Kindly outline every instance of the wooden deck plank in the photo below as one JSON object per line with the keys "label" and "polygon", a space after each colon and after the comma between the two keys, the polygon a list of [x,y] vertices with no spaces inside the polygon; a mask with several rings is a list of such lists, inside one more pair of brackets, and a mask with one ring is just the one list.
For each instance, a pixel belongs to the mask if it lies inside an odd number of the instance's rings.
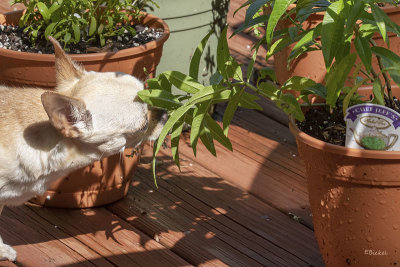
{"label": "wooden deck plank", "polygon": [[[28,209],[22,206],[21,207],[9,209],[6,208],[3,213],[0,220],[0,233],[4,240],[4,242],[14,247],[17,252],[17,261],[19,265],[28,266],[48,266],[63,265],[81,263],[81,262],[85,263],[87,261],[81,255],[58,240],[53,238],[47,231],[43,231],[40,227],[54,228],[54,225],[50,225],[49,223],[39,224],[33,220],[31,216],[20,216],[23,211]],[[89,262],[83,265],[86,266],[95,266]]]}
{"label": "wooden deck plank", "polygon": [[[107,259],[111,264],[118,266],[156,266],[160,264],[163,266],[189,266],[189,264],[155,241],[144,234],[140,231],[103,208],[78,210],[50,209],[36,208],[35,213],[61,228],[64,232],[73,237],[86,246],[92,249],[103,258]],[[98,257],[93,260],[100,259]]]}
{"label": "wooden deck plank", "polygon": [[[289,154],[286,147],[281,153],[280,149],[286,145],[273,142],[277,147],[272,153],[284,155],[287,159],[279,164],[274,164],[269,161],[269,155],[266,155],[264,161],[260,155],[251,150],[248,144],[252,142],[251,137],[248,134],[246,138],[237,139],[233,139],[233,152],[229,151],[220,145],[216,143],[217,157],[212,158],[203,145],[197,147],[197,156],[194,157],[191,147],[184,141],[180,147],[180,152],[194,162],[210,170],[222,178],[234,184],[264,200],[268,203],[286,213],[299,217],[307,226],[312,227],[312,220],[310,214],[305,177],[299,175],[291,171],[287,171],[286,162],[292,160],[293,154]],[[230,134],[236,131],[237,127],[233,125],[230,130]],[[271,140],[264,138],[263,143],[267,143]],[[288,128],[283,128],[282,131],[288,132]],[[258,157],[258,162],[253,158]],[[303,166],[299,171],[303,171]],[[295,154],[297,150],[293,149]]]}
{"label": "wooden deck plank", "polygon": [[[320,255],[315,242],[313,232],[307,228],[290,219],[275,208],[268,205],[252,195],[242,191],[225,179],[215,180],[216,174],[210,171],[210,169],[199,166],[188,158],[183,157],[182,159],[186,160],[185,165],[189,165],[180,173],[175,165],[171,163],[167,164],[168,168],[161,166],[168,174],[169,179],[167,181],[172,183],[170,187],[184,188],[198,191],[190,191],[191,195],[195,195],[195,199],[200,199],[209,205],[206,206],[214,208],[220,207],[224,210],[232,210],[227,216],[233,221],[246,226],[250,229],[259,229],[259,234],[280,247],[282,247],[296,255],[303,255],[299,257],[308,260],[303,254],[309,254],[312,250],[316,255]],[[276,236],[268,234],[264,235],[260,233],[270,233],[275,232]],[[311,259],[320,259],[319,256],[312,256]],[[280,227],[287,229],[282,232]],[[185,199],[184,204],[190,200]],[[298,234],[302,237],[296,239]],[[195,177],[198,179],[188,179],[189,178]],[[273,223],[269,219],[274,218]],[[212,192],[207,194],[208,189]],[[215,190],[219,193],[213,194]],[[245,232],[244,228],[236,231],[242,230]],[[246,236],[251,236],[248,232]],[[202,197],[206,194],[207,198]],[[268,221],[264,226],[265,220]],[[180,179],[182,175],[184,179]],[[268,214],[267,218],[264,214]],[[302,248],[306,248],[303,252]]]}
{"label": "wooden deck plank", "polygon": [[[314,239],[312,231],[285,216],[280,212],[223,180],[214,174],[184,157],[182,165],[183,172],[179,173],[176,167],[172,167],[167,163],[168,159],[160,158],[164,163],[158,169],[161,178],[159,182],[160,189],[155,192],[151,176],[151,170],[140,167],[136,177],[137,183],[127,199],[128,203],[135,201],[134,207],[141,207],[128,209],[124,207],[127,203],[117,203],[109,207],[115,213],[127,218],[132,217],[131,224],[150,235],[161,233],[163,237],[168,236],[168,244],[164,244],[180,256],[193,258],[193,255],[181,255],[187,253],[189,245],[208,246],[205,242],[209,243],[215,240],[206,240],[207,232],[203,227],[210,230],[213,234],[212,238],[220,238],[226,243],[235,244],[235,249],[252,257],[262,264],[269,265],[261,259],[265,257],[275,265],[303,265],[307,263],[321,264],[319,252]],[[196,233],[202,233],[200,237],[191,234],[185,235],[185,231],[195,226],[191,224],[196,224],[195,229]],[[198,264],[206,259],[206,255],[191,263]],[[168,229],[180,232],[176,238]],[[197,238],[198,242],[189,243],[189,238]],[[184,241],[187,247],[177,247]],[[247,250],[242,251],[243,245]],[[151,194],[147,193],[154,190]],[[199,226],[202,223],[206,225]]]}
{"label": "wooden deck plank", "polygon": [[[129,203],[135,202],[134,208],[128,210],[125,203],[119,202],[109,207],[114,213],[126,218],[135,218],[129,222],[149,235],[156,236],[160,243],[169,248],[183,258],[189,260],[194,265],[207,264],[211,262],[217,266],[225,265],[230,266],[258,266],[260,265],[253,257],[260,260],[261,255],[255,255],[249,256],[242,252],[249,249],[222,233],[209,222],[203,221],[204,217],[197,217],[181,206],[186,206],[182,199],[174,201],[175,195],[165,192],[165,188],[160,186],[159,190],[152,192],[154,187],[148,184],[143,180],[149,180],[148,173],[145,178],[139,173],[135,176],[141,181],[135,185],[127,199]],[[265,258],[261,260],[268,265],[273,263]],[[226,240],[233,242],[230,245]]]}

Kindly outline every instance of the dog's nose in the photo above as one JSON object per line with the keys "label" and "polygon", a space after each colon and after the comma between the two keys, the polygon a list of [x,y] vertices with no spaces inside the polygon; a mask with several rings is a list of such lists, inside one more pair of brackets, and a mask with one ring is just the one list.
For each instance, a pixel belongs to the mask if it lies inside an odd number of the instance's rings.
{"label": "dog's nose", "polygon": [[161,122],[164,126],[166,122],[167,122],[168,118],[168,112],[164,110],[162,110],[160,118],[160,124]]}

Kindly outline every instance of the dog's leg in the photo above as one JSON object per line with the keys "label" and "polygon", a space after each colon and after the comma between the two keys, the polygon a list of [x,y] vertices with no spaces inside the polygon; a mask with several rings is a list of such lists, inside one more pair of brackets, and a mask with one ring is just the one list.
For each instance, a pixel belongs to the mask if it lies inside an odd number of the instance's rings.
{"label": "dog's leg", "polygon": [[[10,246],[6,244],[4,244],[2,239],[0,236],[0,260],[4,260],[15,261],[16,259],[16,251]],[[4,206],[5,205],[0,205],[0,216]]]}

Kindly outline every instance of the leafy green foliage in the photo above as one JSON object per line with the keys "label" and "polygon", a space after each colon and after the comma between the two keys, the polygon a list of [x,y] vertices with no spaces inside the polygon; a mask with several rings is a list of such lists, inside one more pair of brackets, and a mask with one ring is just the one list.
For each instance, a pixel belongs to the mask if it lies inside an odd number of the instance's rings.
{"label": "leafy green foliage", "polygon": [[140,21],[142,15],[140,12],[145,5],[152,4],[157,5],[151,0],[142,0],[138,1],[130,0],[84,0],[80,1],[54,0],[14,0],[13,3],[23,3],[26,7],[26,11],[20,21],[20,26],[24,27],[24,31],[28,33],[34,43],[51,35],[62,43],[66,48],[71,44],[75,44],[83,39],[88,42],[98,43],[102,46],[106,45],[106,40],[112,36],[121,35],[127,31],[136,36],[135,30],[129,23],[133,17],[133,21]]}
{"label": "leafy green foliage", "polygon": [[[356,0],[248,0],[236,11],[246,7],[245,22],[235,30],[232,36],[246,30],[254,30],[258,27],[265,29],[265,35],[253,46],[253,53],[247,65],[246,76],[243,76],[241,66],[230,54],[226,35],[227,27],[222,33],[217,46],[217,70],[210,79],[210,86],[206,86],[198,82],[198,65],[209,35],[205,36],[196,49],[189,70],[189,75],[174,71],[165,72],[148,82],[150,90],[139,94],[143,101],[169,111],[170,117],[163,130],[154,151],[154,157],[158,152],[163,141],[171,131],[171,143],[173,160],[179,165],[178,151],[180,134],[184,122],[191,125],[190,142],[195,155],[199,138],[212,155],[216,155],[215,140],[231,150],[232,146],[228,138],[229,128],[235,113],[239,107],[255,109],[262,109],[256,101],[261,97],[270,99],[287,114],[300,121],[304,119],[302,107],[317,105],[332,112],[340,103],[345,114],[347,107],[362,101],[357,92],[361,86],[372,85],[374,98],[367,101],[383,105],[391,99],[390,79],[400,85],[400,57],[385,47],[378,47],[372,37],[381,35],[387,46],[389,33],[400,35],[400,27],[396,24],[380,9],[378,3],[397,4],[392,1]],[[276,85],[276,76],[273,69],[269,68],[253,71],[259,49],[263,44],[267,49],[267,59],[284,49],[289,49],[290,53],[287,58],[289,69],[294,61],[311,51],[320,50],[326,66],[326,73],[324,82],[317,82],[307,77],[292,76],[281,86]],[[212,104],[226,102],[226,107],[221,123],[216,122],[209,114]],[[324,19],[318,24],[304,27],[305,20],[316,13]],[[181,92],[177,94],[171,94],[171,85],[176,86]],[[373,57],[377,57],[378,67],[372,65]],[[251,82],[253,72],[258,74],[255,81]],[[318,97],[318,103],[310,101]]]}

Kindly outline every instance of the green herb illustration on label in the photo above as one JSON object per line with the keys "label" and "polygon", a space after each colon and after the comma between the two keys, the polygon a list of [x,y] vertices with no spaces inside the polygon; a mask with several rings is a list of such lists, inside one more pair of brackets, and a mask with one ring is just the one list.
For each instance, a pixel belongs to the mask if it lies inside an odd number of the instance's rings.
{"label": "green herb illustration on label", "polygon": [[374,150],[385,150],[387,145],[386,145],[385,141],[381,138],[373,136],[366,136],[368,137],[363,137],[361,141],[361,144],[364,148]]}

